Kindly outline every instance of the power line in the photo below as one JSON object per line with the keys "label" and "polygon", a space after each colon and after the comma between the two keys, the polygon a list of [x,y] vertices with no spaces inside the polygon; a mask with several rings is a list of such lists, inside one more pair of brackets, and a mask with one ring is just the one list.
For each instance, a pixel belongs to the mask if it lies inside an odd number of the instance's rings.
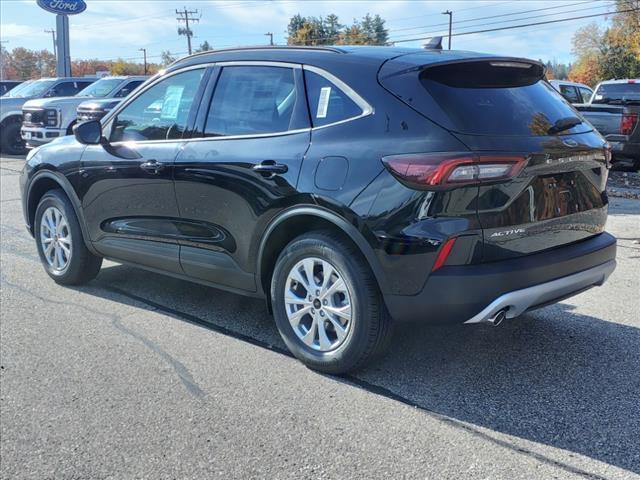
{"label": "power line", "polygon": [[[610,11],[609,12],[601,13],[568,18],[564,19],[560,19],[517,25],[496,28],[466,32],[455,33],[451,36],[461,36],[481,33],[496,32],[494,31],[508,30],[533,26],[543,25],[564,22],[608,15],[611,15]],[[429,39],[433,37],[426,36],[428,37],[421,37],[410,39],[394,41],[394,43],[401,43],[419,41]],[[640,9],[629,9],[625,10],[619,10],[615,13],[626,13],[640,10]]]}
{"label": "power line", "polygon": [[[513,3],[513,0],[506,0],[502,1],[497,1],[491,5],[484,5],[472,7],[461,9],[456,9],[456,12],[475,10],[481,8],[491,8],[507,3]],[[432,16],[432,14],[426,14],[422,15],[405,17],[390,19],[386,20],[389,22],[394,22],[408,20],[414,20],[421,17]],[[595,1],[597,0],[592,0]]]}
{"label": "power line", "polygon": [[[584,11],[584,9],[576,9],[572,10],[547,14],[531,16],[505,20],[501,20],[494,22],[488,22],[466,26],[460,28],[474,28],[505,23],[518,21],[523,20],[528,20],[538,18],[543,18],[551,16],[563,15],[563,14],[579,12]],[[417,32],[410,34],[404,34],[398,36],[403,37],[414,35],[424,35],[437,33],[445,31],[441,29],[439,30],[435,30],[423,32]],[[608,8],[615,6],[615,2],[611,4],[598,6],[596,8],[594,5],[593,9]]]}
{"label": "power line", "polygon": [[[514,12],[496,15],[493,15],[462,20],[455,21],[454,25],[488,19],[499,18],[503,17],[523,14],[569,7],[582,4],[598,2],[600,0],[588,0],[574,3],[557,6],[528,10]],[[396,29],[390,29],[389,32],[393,32],[411,30],[415,30],[417,29],[444,26],[448,25],[448,23],[437,23],[439,24],[434,24],[412,27],[407,27]],[[558,14],[563,13],[568,13],[566,12],[558,12]],[[459,13],[457,9],[455,13]]]}

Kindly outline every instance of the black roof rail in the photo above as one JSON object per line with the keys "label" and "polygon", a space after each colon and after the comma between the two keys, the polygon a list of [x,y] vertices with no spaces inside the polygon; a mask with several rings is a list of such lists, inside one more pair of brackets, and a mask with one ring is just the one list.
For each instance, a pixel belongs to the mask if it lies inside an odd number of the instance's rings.
{"label": "black roof rail", "polygon": [[338,47],[328,46],[307,46],[285,45],[259,45],[255,46],[251,46],[233,47],[209,50],[196,53],[179,59],[172,63],[171,66],[186,59],[209,54],[224,53],[238,51],[265,50],[307,50],[322,51],[342,54],[347,53],[347,51]]}

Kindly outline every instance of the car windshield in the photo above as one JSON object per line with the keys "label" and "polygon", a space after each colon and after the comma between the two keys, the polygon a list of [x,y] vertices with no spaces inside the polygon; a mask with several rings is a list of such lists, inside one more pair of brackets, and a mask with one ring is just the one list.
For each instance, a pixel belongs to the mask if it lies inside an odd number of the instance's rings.
{"label": "car windshield", "polygon": [[600,84],[594,96],[592,103],[611,103],[640,102],[640,82],[636,83],[627,83]]}
{"label": "car windshield", "polygon": [[3,97],[7,97],[16,98],[20,96],[20,92],[28,87],[28,86],[34,82],[34,80],[28,80],[17,86],[8,92],[3,95]]}
{"label": "car windshield", "polygon": [[16,92],[12,97],[22,98],[31,97],[36,97],[40,96],[48,90],[57,80],[37,80]]}
{"label": "car windshield", "polygon": [[109,95],[116,87],[122,83],[122,79],[103,78],[88,86],[79,92],[76,96],[83,97],[105,97]]}

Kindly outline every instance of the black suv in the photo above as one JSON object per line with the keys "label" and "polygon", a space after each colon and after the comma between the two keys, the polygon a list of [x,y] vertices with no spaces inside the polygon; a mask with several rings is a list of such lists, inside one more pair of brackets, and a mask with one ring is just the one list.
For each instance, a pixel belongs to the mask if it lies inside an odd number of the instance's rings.
{"label": "black suv", "polygon": [[60,284],[81,284],[97,276],[103,257],[251,296],[265,298],[287,347],[306,365],[325,372],[340,373],[358,368],[384,349],[393,321],[497,323],[603,283],[615,267],[616,240],[604,231],[608,203],[605,189],[610,161],[606,143],[544,79],[544,67],[535,61],[466,52],[372,47],[313,48],[275,47],[206,52],[178,60],[102,119],[75,126],[75,136],[59,139],[30,153],[21,179],[24,215],[47,273]]}

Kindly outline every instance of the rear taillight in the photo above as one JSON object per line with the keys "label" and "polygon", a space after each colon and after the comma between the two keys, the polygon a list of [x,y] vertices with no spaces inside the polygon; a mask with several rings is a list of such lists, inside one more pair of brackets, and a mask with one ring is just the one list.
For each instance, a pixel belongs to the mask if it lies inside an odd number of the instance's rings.
{"label": "rear taillight", "polygon": [[633,131],[638,120],[638,113],[624,113],[622,117],[620,129],[622,135],[631,135]]}
{"label": "rear taillight", "polygon": [[402,182],[412,187],[427,189],[444,189],[458,186],[499,181],[514,177],[521,171],[527,159],[523,155],[501,154],[476,154],[468,152],[452,153],[406,154],[386,156],[382,158],[383,163],[392,174]]}

